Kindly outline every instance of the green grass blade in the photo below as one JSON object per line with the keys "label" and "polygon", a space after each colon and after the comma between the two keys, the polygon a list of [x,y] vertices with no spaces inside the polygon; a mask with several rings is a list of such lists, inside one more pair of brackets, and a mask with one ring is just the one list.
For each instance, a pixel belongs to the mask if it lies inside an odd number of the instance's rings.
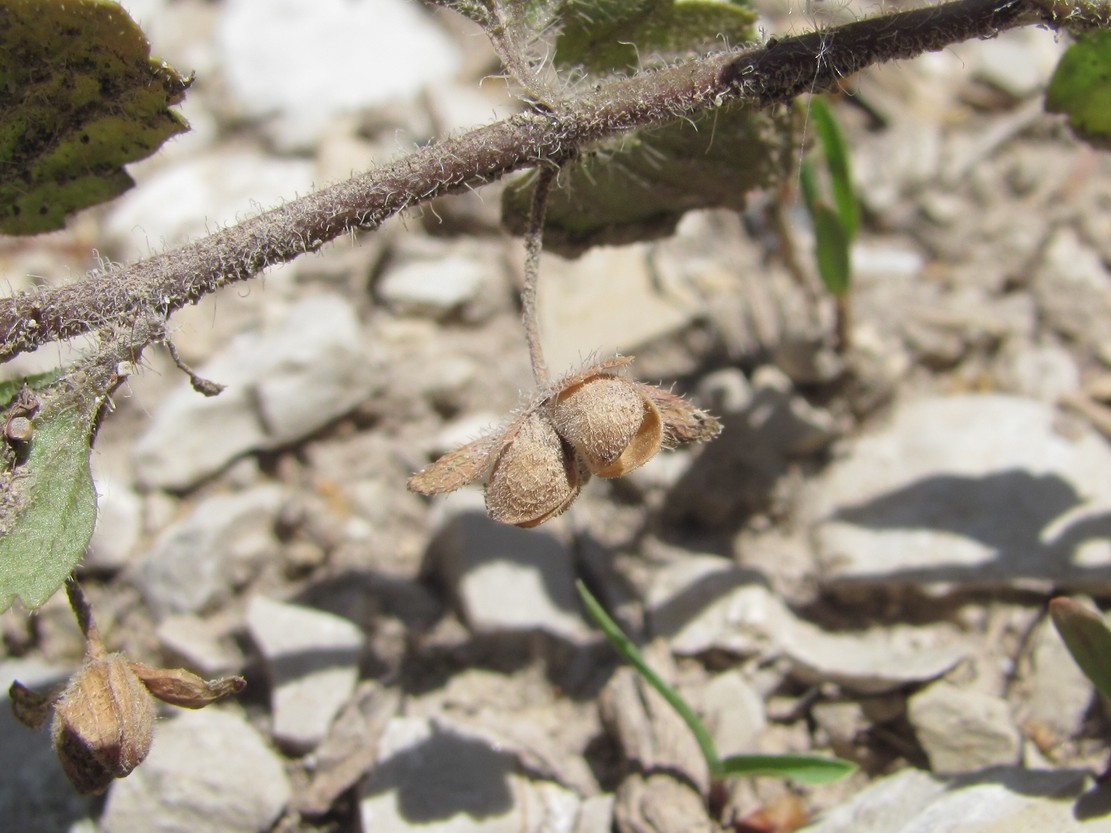
{"label": "green grass blade", "polygon": [[684,700],[650,668],[637,648],[621,630],[580,580],[577,589],[589,614],[621,656],[639,672],[642,676],[665,700],[687,725],[700,747],[712,777],[721,777],[721,764],[709,733],[698,717]]}
{"label": "green grass blade", "polygon": [[805,157],[801,163],[799,175],[799,185],[802,198],[808,212],[812,215],[819,200],[819,191],[813,162],[810,157]]}
{"label": "green grass blade", "polygon": [[846,236],[850,242],[855,239],[859,226],[859,209],[852,181],[848,150],[844,136],[830,108],[824,99],[816,97],[811,100],[811,113],[817,135],[822,146],[829,172],[834,202]]}
{"label": "green grass blade", "polygon": [[1053,623],[1073,658],[1084,673],[1105,697],[1111,698],[1111,631],[1102,616],[1071,599],[1062,597],[1049,601],[1049,613]]}
{"label": "green grass blade", "polygon": [[851,255],[849,238],[838,215],[826,202],[820,200],[810,209],[815,233],[815,251],[819,275],[825,288],[836,298],[844,298],[848,293],[851,277]]}
{"label": "green grass blade", "polygon": [[722,775],[745,776],[772,776],[788,778],[797,782],[813,785],[830,783],[848,776],[857,769],[855,764],[840,759],[814,755],[740,755],[730,756],[720,762]]}

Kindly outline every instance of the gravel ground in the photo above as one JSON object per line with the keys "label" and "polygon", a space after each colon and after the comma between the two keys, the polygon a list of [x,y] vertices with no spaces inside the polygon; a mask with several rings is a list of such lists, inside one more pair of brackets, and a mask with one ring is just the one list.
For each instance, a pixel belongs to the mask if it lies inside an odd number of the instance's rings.
{"label": "gravel ground", "polygon": [[[850,349],[832,349],[833,305],[801,287],[768,243],[766,195],[754,195],[749,215],[699,211],[663,242],[594,250],[574,262],[545,254],[539,304],[544,346],[556,371],[617,351],[636,356],[631,375],[679,391],[720,417],[725,431],[711,445],[662,454],[624,479],[591,482],[569,512],[533,531],[497,525],[485,517],[477,490],[429,500],[405,491],[409,474],[503,419],[530,385],[528,356],[518,319],[522,245],[499,231],[499,187],[440,201],[175,314],[170,333],[184,360],[228,390],[204,400],[157,347],[117,396],[92,456],[101,509],[98,530],[80,575],[110,647],[147,663],[183,665],[209,677],[241,672],[249,686],[236,703],[161,717],[149,761],[98,800],[76,798],[52,760],[48,741],[0,715],[0,814],[21,831],[709,831],[1109,830],[1105,797],[1087,777],[1103,768],[1108,719],[1044,616],[1052,594],[1111,599],[1111,409],[1111,163],[1041,111],[1041,92],[1064,46],[1046,31],[1026,30],[867,72],[833,106],[848,135],[866,221],[854,254]],[[133,169],[138,188],[44,239],[0,241],[0,263],[11,290],[72,280],[102,257],[127,262],[394,156],[418,144],[513,111],[483,38],[465,22],[403,0],[285,2],[280,16],[263,0],[127,2],[162,58],[199,76],[182,109],[195,130]],[[703,716],[722,752],[822,752],[860,764],[849,780],[819,788],[760,778],[711,787],[696,748],[663,705],[639,686],[584,617],[574,589],[582,578]],[[0,681],[48,682],[68,675],[82,646],[63,598],[30,615],[16,609],[1,615]],[[872,6],[794,8],[759,4],[767,33],[791,32],[876,11]],[[4,369],[11,376],[54,363],[78,344],[18,359]],[[806,218],[788,217],[801,261],[809,264]]]}

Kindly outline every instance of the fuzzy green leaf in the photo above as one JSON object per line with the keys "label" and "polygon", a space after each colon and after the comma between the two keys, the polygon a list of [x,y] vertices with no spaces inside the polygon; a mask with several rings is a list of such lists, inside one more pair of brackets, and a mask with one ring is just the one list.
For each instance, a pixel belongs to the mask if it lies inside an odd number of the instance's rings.
{"label": "fuzzy green leaf", "polygon": [[810,208],[815,234],[816,257],[820,278],[827,291],[836,298],[843,298],[848,293],[851,277],[851,254],[849,238],[842,224],[839,214],[824,201],[818,200]]}
{"label": "fuzzy green leaf", "polygon": [[96,409],[92,403],[85,405],[77,403],[61,409],[47,404],[34,420],[34,429],[26,459],[16,465],[0,470],[0,612],[7,609],[17,597],[28,608],[39,607],[59,588],[83,556],[92,534],[96,518],[96,495],[89,468],[90,436]]}
{"label": "fuzzy green leaf", "polygon": [[840,759],[814,755],[790,754],[781,755],[739,755],[731,756],[721,761],[721,774],[735,776],[771,776],[791,779],[797,782],[812,785],[819,785],[835,782],[853,773],[858,767],[853,763]]}
{"label": "fuzzy green leaf", "polygon": [[180,101],[189,83],[166,65],[150,58],[149,45],[140,29],[115,1],[97,0],[0,0],[0,161],[6,173],[0,180],[0,234],[32,234],[62,228],[68,214],[119,195],[134,184],[122,165],[149,156],[169,137],[189,129],[183,118],[166,108]]}
{"label": "fuzzy green leaf", "polygon": [[[545,248],[565,256],[576,256],[594,245],[617,245],[667,236],[686,211],[705,208],[743,209],[748,191],[772,184],[781,165],[781,155],[790,151],[774,115],[733,105],[690,122],[678,122],[658,129],[641,131],[604,146],[566,169],[548,202],[544,235]],[[503,195],[503,220],[514,234],[524,234],[535,178],[525,176],[513,182]]]}
{"label": "fuzzy green leaf", "polygon": [[1047,111],[1067,115],[1070,127],[1079,136],[1094,145],[1104,148],[1111,148],[1111,30],[1096,30],[1081,36],[1062,56],[1047,89],[1045,107]]}
{"label": "fuzzy green leaf", "polygon": [[1049,611],[1052,622],[1079,667],[1105,697],[1111,698],[1111,631],[1102,616],[1071,599],[1062,597],[1050,600]]}
{"label": "fuzzy green leaf", "polygon": [[588,3],[566,2],[563,7],[563,26],[556,44],[555,63],[564,66],[579,66],[596,73],[634,69],[653,58],[740,44],[753,39],[753,25],[757,16],[745,3],[728,0],[592,0]]}

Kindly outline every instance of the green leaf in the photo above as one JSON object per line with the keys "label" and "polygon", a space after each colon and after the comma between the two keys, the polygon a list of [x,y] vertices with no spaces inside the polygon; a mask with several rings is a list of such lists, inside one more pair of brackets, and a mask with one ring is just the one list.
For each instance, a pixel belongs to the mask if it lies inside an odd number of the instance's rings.
{"label": "green leaf", "polygon": [[781,755],[739,755],[731,756],[721,761],[721,774],[735,776],[769,776],[787,778],[803,784],[816,785],[831,783],[846,777],[856,771],[857,766],[851,762],[840,759],[814,755],[790,754]]}
{"label": "green leaf", "polygon": [[656,57],[720,48],[727,44],[738,45],[754,38],[753,24],[758,16],[744,3],[719,0],[592,0],[583,3],[570,0],[563,5],[563,26],[556,44],[555,63],[562,66],[580,66],[593,73],[632,70]]}
{"label": "green leaf", "polygon": [[1047,89],[1045,107],[1047,111],[1067,115],[1070,127],[1079,136],[1094,145],[1104,148],[1111,148],[1111,31],[1104,29],[1090,32],[1080,37],[1062,56]]}
{"label": "green leaf", "polygon": [[815,236],[816,258],[820,277],[828,292],[836,298],[845,298],[849,288],[851,277],[851,255],[849,239],[843,226],[840,217],[826,202],[818,200],[811,209],[811,215],[814,226]]}
{"label": "green leaf", "polygon": [[637,648],[606,612],[582,582],[578,580],[577,589],[588,612],[621,656],[638,671],[648,684],[659,693],[676,712],[692,732],[700,748],[712,775],[716,775],[720,768],[720,762],[710,735],[698,717],[685,701],[650,668]]}
{"label": "green leaf", "polygon": [[1102,616],[1071,599],[1062,597],[1050,600],[1049,611],[1052,622],[1079,667],[1105,697],[1111,698],[1111,632]]}
{"label": "green leaf", "polygon": [[[96,495],[89,468],[90,438],[96,410],[95,403],[75,402],[72,392],[52,396],[34,419],[34,429],[26,459],[17,465],[0,470],[0,612],[7,609],[17,597],[28,608],[39,607],[59,588],[83,556],[92,534],[96,518]],[[57,405],[64,395],[70,404],[65,408]]]}
{"label": "green leaf", "polygon": [[[690,122],[683,121],[649,131],[641,131],[601,147],[566,169],[549,199],[545,225],[544,248],[566,256],[576,256],[595,244],[617,245],[667,236],[688,210],[707,208],[743,210],[747,193],[755,188],[771,185],[781,167],[782,154],[791,152],[774,115],[733,105]],[[514,234],[524,234],[532,195],[533,177],[520,177],[503,192],[503,220]]]}
{"label": "green leaf", "polygon": [[69,213],[117,196],[134,183],[122,166],[150,155],[168,138],[189,128],[184,120],[167,107],[180,101],[189,83],[168,66],[149,57],[149,45],[140,29],[115,1],[91,0],[0,0],[0,161],[6,173],[0,179],[0,234],[32,234],[62,228]]}
{"label": "green leaf", "polygon": [[846,236],[849,242],[855,239],[859,225],[859,209],[852,181],[848,150],[846,142],[832,111],[824,99],[812,96],[810,103],[812,120],[826,159],[835,206]]}

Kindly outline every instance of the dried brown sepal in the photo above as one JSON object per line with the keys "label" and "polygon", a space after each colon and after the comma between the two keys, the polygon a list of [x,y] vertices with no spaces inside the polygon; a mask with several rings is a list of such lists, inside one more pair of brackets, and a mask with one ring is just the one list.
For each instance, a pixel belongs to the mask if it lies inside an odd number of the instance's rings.
{"label": "dried brown sepal", "polygon": [[428,496],[454,491],[481,478],[487,467],[490,454],[496,438],[488,436],[478,439],[445,454],[428,466],[410,477],[406,486],[411,491]]}
{"label": "dried brown sepal", "polygon": [[246,684],[244,677],[234,676],[208,681],[184,669],[156,669],[137,662],[129,662],[131,670],[145,686],[151,695],[168,704],[185,708],[196,709],[202,708],[214,702],[242,691]]}
{"label": "dried brown sepal", "polygon": [[719,420],[707,412],[696,407],[683,398],[661,388],[641,383],[637,386],[653,403],[660,413],[663,424],[663,447],[673,449],[685,444],[706,442],[715,438],[721,433],[722,426]]}
{"label": "dried brown sepal", "polygon": [[53,746],[64,771],[81,794],[101,794],[115,778],[125,777],[147,756],[152,742],[155,713],[152,697],[121,654],[112,654],[88,662],[75,676],[55,706],[52,727]]}
{"label": "dried brown sepal", "polygon": [[559,514],[567,508],[577,495],[589,474],[583,468],[573,450],[563,442],[548,419],[538,412],[534,411],[522,415],[506,433],[504,442],[494,462],[485,492],[487,512],[494,520],[523,527],[533,527]]}
{"label": "dried brown sepal", "polygon": [[14,681],[11,685],[8,692],[12,711],[15,717],[23,724],[36,731],[43,727],[50,715],[50,711],[54,704],[61,695],[63,689],[55,689],[45,692],[37,692],[28,688],[18,681]]}

